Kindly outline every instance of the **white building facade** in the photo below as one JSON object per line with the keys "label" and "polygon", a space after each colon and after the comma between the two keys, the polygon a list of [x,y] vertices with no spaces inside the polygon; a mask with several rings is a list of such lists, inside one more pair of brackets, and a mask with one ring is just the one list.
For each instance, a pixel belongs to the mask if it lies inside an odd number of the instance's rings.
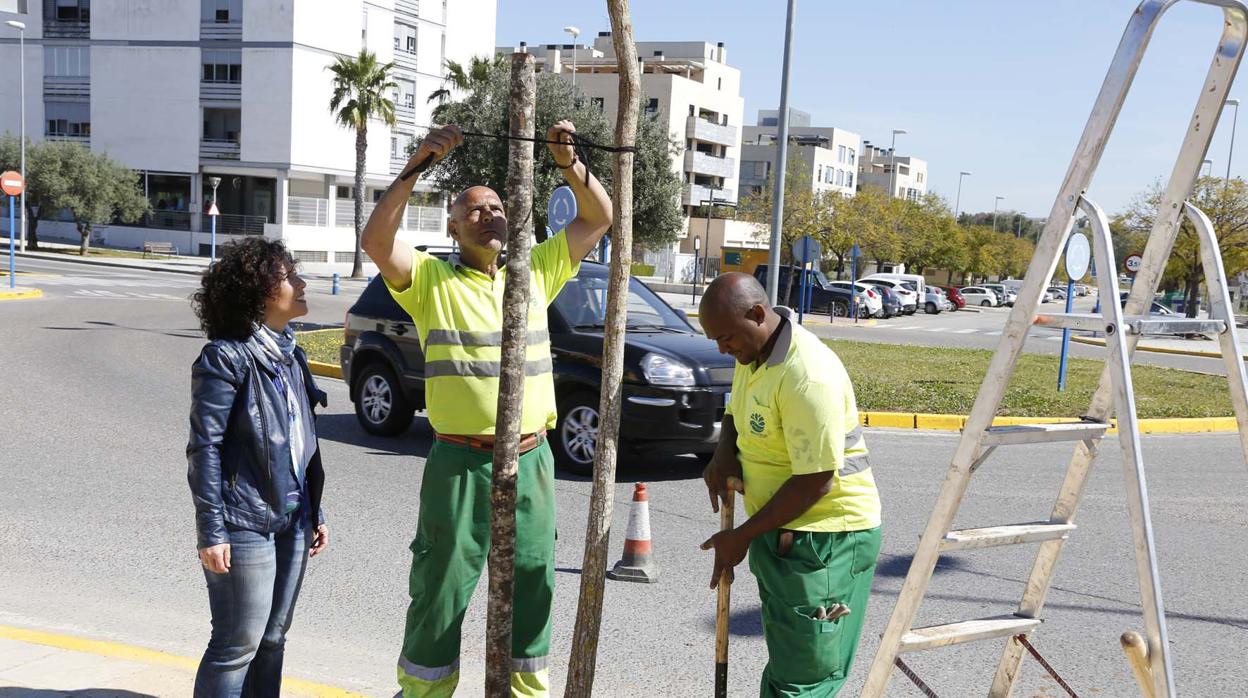
{"label": "white building facade", "polygon": [[[338,55],[353,56],[366,47],[383,63],[394,61],[396,127],[373,121],[368,128],[366,213],[405,162],[405,143],[430,123],[429,94],[441,87],[446,59],[464,62],[493,48],[495,0],[294,0],[283,3],[236,0],[43,0],[30,3],[26,14],[0,13],[0,21],[16,19],[26,23],[26,118],[28,138],[73,140],[140,172],[152,211],[139,225],[100,227],[99,236],[109,246],[138,247],[144,239],[170,241],[183,253],[202,254],[209,242],[210,177],[221,178],[217,192],[219,244],[241,234],[281,238],[302,262],[348,263],[353,255],[354,131],[338,125],[329,109],[332,74],[327,69]],[[443,209],[433,196],[428,207],[410,207],[400,234],[414,244],[447,244]],[[0,77],[0,131],[19,132],[17,74]],[[6,36],[0,44],[0,61],[18,64],[18,42]],[[40,236],[75,235],[63,224],[42,220]]]}
{"label": "white building facade", "polygon": [[922,199],[927,193],[928,179],[927,162],[912,156],[894,155],[890,149],[880,148],[865,141],[859,164],[859,187],[872,186],[891,192],[893,197],[916,201]]}
{"label": "white building facade", "polygon": [[[838,128],[810,126],[810,115],[795,109],[790,109],[788,161],[800,160],[814,192],[833,192],[852,197],[856,190],[857,164],[863,143],[859,134]],[[767,186],[777,155],[778,128],[775,110],[759,110],[757,125],[744,128],[740,179],[743,194],[760,192]]]}

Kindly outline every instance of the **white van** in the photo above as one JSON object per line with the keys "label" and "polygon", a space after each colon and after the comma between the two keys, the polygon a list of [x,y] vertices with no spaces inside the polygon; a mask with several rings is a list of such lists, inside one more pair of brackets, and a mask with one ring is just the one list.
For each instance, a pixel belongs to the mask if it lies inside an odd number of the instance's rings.
{"label": "white van", "polygon": [[873,279],[886,280],[901,283],[907,283],[914,287],[919,299],[925,298],[926,292],[926,284],[924,276],[915,274],[891,273],[876,273],[865,277],[860,280],[869,280]]}

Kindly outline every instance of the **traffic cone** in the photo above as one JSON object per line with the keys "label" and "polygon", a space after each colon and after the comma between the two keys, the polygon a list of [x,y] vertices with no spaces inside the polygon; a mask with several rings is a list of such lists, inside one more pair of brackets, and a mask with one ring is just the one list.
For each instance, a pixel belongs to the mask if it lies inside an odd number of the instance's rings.
{"label": "traffic cone", "polygon": [[615,564],[612,570],[607,573],[608,578],[615,580],[648,583],[658,582],[658,571],[651,555],[651,547],[647,492],[645,483],[637,483],[635,489],[631,505],[622,559]]}

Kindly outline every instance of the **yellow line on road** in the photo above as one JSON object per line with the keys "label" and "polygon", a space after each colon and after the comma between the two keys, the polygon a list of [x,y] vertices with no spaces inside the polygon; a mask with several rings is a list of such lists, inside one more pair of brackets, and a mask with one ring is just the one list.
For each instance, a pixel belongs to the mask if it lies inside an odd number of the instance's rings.
{"label": "yellow line on road", "polygon": [[[145,664],[170,667],[195,672],[200,660],[113,642],[87,639],[74,636],[0,625],[0,638],[21,642],[52,647],[65,650]],[[283,686],[293,692],[318,698],[362,698],[362,694],[355,693],[343,689],[304,680],[283,677]]]}
{"label": "yellow line on road", "polygon": [[39,298],[43,296],[42,290],[35,288],[25,288],[9,289],[0,289],[0,301],[7,300],[14,300]]}

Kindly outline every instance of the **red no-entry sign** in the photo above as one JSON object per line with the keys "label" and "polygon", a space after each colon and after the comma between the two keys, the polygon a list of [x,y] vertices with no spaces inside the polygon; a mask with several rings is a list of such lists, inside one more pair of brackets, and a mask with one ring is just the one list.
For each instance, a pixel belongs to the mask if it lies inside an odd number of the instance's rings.
{"label": "red no-entry sign", "polygon": [[25,181],[21,174],[15,171],[7,171],[0,175],[0,191],[10,196],[17,196],[21,195],[25,187]]}

